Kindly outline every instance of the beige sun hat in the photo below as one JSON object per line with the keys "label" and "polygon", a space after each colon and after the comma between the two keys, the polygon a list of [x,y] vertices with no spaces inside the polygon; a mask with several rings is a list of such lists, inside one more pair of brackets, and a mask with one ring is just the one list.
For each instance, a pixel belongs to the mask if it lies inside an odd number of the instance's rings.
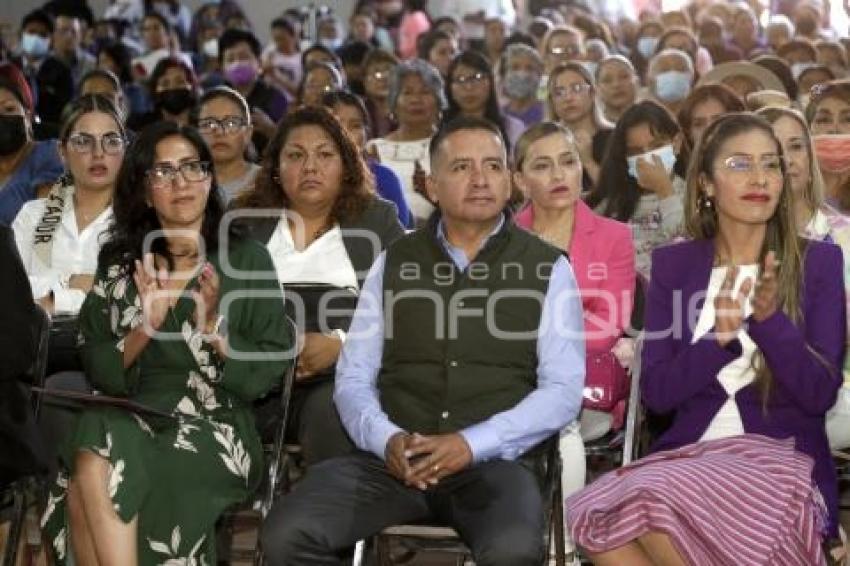
{"label": "beige sun hat", "polygon": [[751,62],[740,61],[724,63],[715,66],[708,72],[700,78],[697,85],[722,83],[728,78],[740,76],[749,78],[761,86],[756,90],[772,90],[782,92],[786,89],[781,81],[776,75],[766,68]]}

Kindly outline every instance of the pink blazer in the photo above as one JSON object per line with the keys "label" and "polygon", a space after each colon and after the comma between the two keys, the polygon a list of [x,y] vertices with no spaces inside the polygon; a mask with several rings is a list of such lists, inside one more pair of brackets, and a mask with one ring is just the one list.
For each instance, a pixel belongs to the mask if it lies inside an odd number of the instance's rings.
{"label": "pink blazer", "polygon": [[[572,268],[582,295],[587,355],[591,355],[610,351],[629,323],[633,305],[635,282],[635,253],[630,229],[627,225],[595,214],[582,200],[576,202],[573,235],[568,252]],[[534,218],[533,205],[529,205],[515,215],[515,224],[528,230],[532,229]]]}

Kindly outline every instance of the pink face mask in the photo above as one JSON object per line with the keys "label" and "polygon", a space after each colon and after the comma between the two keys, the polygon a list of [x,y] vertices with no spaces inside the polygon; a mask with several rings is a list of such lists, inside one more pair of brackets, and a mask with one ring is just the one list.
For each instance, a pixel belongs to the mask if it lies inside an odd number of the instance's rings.
{"label": "pink face mask", "polygon": [[850,171],[850,134],[825,134],[813,137],[815,151],[821,170],[830,173],[841,173]]}

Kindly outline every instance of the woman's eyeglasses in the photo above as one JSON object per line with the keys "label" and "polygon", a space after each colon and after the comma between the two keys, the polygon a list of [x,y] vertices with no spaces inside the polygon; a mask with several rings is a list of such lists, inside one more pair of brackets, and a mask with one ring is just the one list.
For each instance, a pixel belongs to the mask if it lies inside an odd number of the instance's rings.
{"label": "woman's eyeglasses", "polygon": [[126,141],[122,135],[118,133],[108,133],[98,138],[96,136],[86,133],[78,132],[68,137],[67,146],[73,151],[80,154],[93,153],[99,142],[102,152],[109,155],[116,155],[123,152],[126,144]]}
{"label": "woman's eyeglasses", "polygon": [[591,90],[591,85],[584,83],[576,83],[565,86],[557,86],[552,88],[552,97],[558,99],[566,98],[572,95],[580,96],[586,94]]}
{"label": "woman's eyeglasses", "polygon": [[198,119],[198,130],[203,134],[214,134],[222,132],[226,134],[231,134],[239,132],[248,125],[248,121],[244,117],[236,116],[228,116],[222,119],[210,118]]}
{"label": "woman's eyeglasses", "polygon": [[147,176],[151,184],[154,188],[171,188],[177,178],[178,174],[187,182],[197,182],[205,180],[210,177],[210,166],[208,162],[198,160],[186,162],[181,164],[177,167],[163,164],[154,166],[147,172]]}
{"label": "woman's eyeglasses", "polygon": [[481,84],[489,78],[484,72],[477,72],[473,74],[456,76],[452,80],[453,84],[461,87],[468,86],[476,86]]}
{"label": "woman's eyeglasses", "polygon": [[724,169],[731,173],[744,176],[751,176],[759,168],[763,171],[766,176],[777,177],[781,177],[783,170],[782,158],[778,156],[766,156],[757,161],[753,156],[741,155],[734,155],[727,158],[721,162]]}

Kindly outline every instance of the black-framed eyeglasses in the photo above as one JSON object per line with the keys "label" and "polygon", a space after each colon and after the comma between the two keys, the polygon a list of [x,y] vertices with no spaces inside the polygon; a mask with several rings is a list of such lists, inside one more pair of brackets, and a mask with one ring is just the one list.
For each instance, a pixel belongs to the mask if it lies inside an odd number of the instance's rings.
{"label": "black-framed eyeglasses", "polygon": [[197,125],[199,131],[204,134],[213,134],[221,132],[227,134],[231,134],[239,132],[248,125],[248,120],[240,116],[229,116],[219,119],[211,117],[199,119]]}
{"label": "black-framed eyeglasses", "polygon": [[179,173],[186,182],[197,182],[205,180],[210,176],[210,163],[198,160],[194,161],[185,162],[176,167],[164,164],[156,165],[147,171],[147,176],[152,186],[158,188],[171,188]]}
{"label": "black-framed eyeglasses", "polygon": [[93,153],[98,143],[105,154],[112,155],[116,155],[122,153],[126,145],[126,141],[120,133],[114,132],[105,134],[99,138],[91,134],[79,132],[69,136],[67,142],[67,146],[73,151],[80,154]]}
{"label": "black-framed eyeglasses", "polygon": [[488,79],[488,77],[485,73],[481,72],[477,72],[469,75],[463,75],[457,76],[452,79],[453,84],[457,85],[462,87],[467,85],[472,86],[476,86],[482,83]]}

